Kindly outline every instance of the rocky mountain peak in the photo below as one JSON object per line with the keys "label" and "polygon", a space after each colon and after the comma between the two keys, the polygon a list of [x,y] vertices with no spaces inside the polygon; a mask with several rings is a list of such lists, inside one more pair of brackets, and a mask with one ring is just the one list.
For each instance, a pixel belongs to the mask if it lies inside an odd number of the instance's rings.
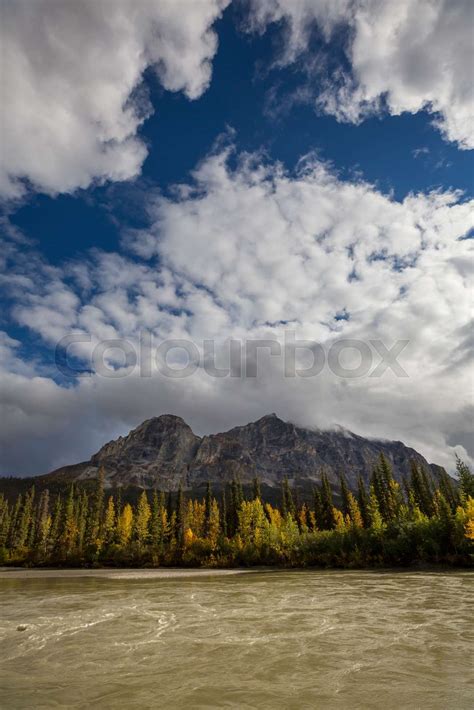
{"label": "rocky mountain peak", "polygon": [[257,420],[222,433],[198,437],[181,417],[166,414],[146,420],[127,435],[104,445],[88,462],[64,469],[81,479],[97,477],[99,469],[104,470],[107,482],[111,485],[135,485],[166,490],[176,490],[180,484],[187,488],[200,488],[208,481],[222,485],[238,477],[242,483],[250,483],[255,476],[270,487],[279,487],[284,477],[310,487],[321,480],[323,469],[336,486],[339,473],[344,471],[351,487],[355,489],[359,474],[367,481],[382,451],[391,464],[398,481],[409,474],[412,459],[435,474],[438,467],[430,466],[421,455],[400,442],[371,440],[355,435],[340,427],[331,431],[307,429],[285,421],[272,412]]}

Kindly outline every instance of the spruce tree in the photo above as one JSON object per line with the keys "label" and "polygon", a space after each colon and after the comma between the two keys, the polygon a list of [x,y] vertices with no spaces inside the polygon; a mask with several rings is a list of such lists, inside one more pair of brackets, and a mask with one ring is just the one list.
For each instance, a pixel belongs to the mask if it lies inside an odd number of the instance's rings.
{"label": "spruce tree", "polygon": [[341,498],[341,510],[345,518],[349,513],[350,504],[349,497],[349,491],[344,473],[340,473],[339,478]]}
{"label": "spruce tree", "polygon": [[331,487],[326,473],[324,471],[321,477],[321,510],[322,514],[321,519],[321,530],[329,530],[334,529],[336,523],[334,515],[334,511],[333,496]]}
{"label": "spruce tree", "polygon": [[362,517],[363,525],[366,528],[370,527],[370,519],[369,506],[370,502],[366,487],[362,476],[359,476],[358,481],[358,490],[357,499],[360,511]]}
{"label": "spruce tree", "polygon": [[258,477],[253,478],[253,499],[261,499],[261,490],[260,481]]}
{"label": "spruce tree", "polygon": [[282,511],[284,516],[289,515],[294,519],[296,519],[296,508],[291,490],[288,479],[285,475],[282,486],[282,498],[283,502]]}
{"label": "spruce tree", "polygon": [[[135,535],[139,548],[141,549],[149,542],[149,525],[151,514],[151,512],[146,491],[143,490],[139,498],[135,519]],[[182,499],[181,501],[181,511],[182,509]],[[181,492],[181,498],[182,496],[182,490]]]}
{"label": "spruce tree", "polygon": [[206,486],[205,503],[204,531],[205,538],[209,538],[210,532],[211,509],[212,503],[212,494],[211,485],[209,481],[208,481]]}
{"label": "spruce tree", "polygon": [[59,554],[59,538],[61,529],[62,515],[62,502],[61,497],[59,494],[56,498],[51,520],[51,524],[49,532],[48,547],[55,557]]}
{"label": "spruce tree", "polygon": [[227,529],[227,506],[226,497],[225,484],[222,491],[221,501],[220,514],[220,525],[223,537],[227,537],[228,532]]}
{"label": "spruce tree", "polygon": [[163,539],[163,512],[165,512],[163,494],[159,493],[155,489],[153,493],[150,523],[150,539],[152,546],[158,550],[161,550]]}
{"label": "spruce tree", "polygon": [[466,501],[468,497],[474,498],[474,476],[467,465],[462,461],[458,455],[456,455],[456,468],[459,480],[460,494],[463,501]]}
{"label": "spruce tree", "polygon": [[174,531],[176,540],[179,546],[183,546],[184,536],[184,524],[185,520],[184,507],[184,496],[183,491],[182,484],[180,481],[177,496]]}
{"label": "spruce tree", "polygon": [[460,502],[460,498],[458,493],[453,484],[452,480],[445,470],[443,469],[439,477],[439,488],[441,492],[451,508],[452,512],[456,512],[455,511]]}
{"label": "spruce tree", "polygon": [[75,549],[77,533],[77,523],[75,515],[75,491],[74,484],[72,484],[67,498],[65,504],[58,537],[58,550],[62,559],[73,554]]}
{"label": "spruce tree", "polygon": [[107,547],[111,545],[114,542],[116,534],[116,515],[115,504],[113,496],[109,496],[104,516],[103,531],[104,545]]}
{"label": "spruce tree", "polygon": [[315,522],[316,528],[322,529],[323,519],[323,510],[321,493],[319,488],[314,488],[313,495],[313,506]]}

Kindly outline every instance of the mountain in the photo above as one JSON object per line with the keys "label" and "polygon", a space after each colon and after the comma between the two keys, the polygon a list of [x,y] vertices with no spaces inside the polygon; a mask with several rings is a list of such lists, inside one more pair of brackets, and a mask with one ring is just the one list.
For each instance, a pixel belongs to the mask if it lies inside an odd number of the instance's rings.
{"label": "mountain", "polygon": [[326,471],[331,482],[336,486],[339,472],[345,471],[350,487],[355,488],[359,474],[367,481],[374,465],[382,451],[392,465],[395,478],[399,481],[410,473],[410,463],[413,459],[435,476],[443,470],[438,466],[429,464],[419,453],[400,442],[367,439],[343,429],[326,431],[298,427],[271,414],[251,423],[236,427],[226,432],[202,437],[196,436],[182,418],[171,415],[164,415],[147,420],[127,435],[106,444],[86,462],[64,467],[42,477],[56,481],[64,479],[84,481],[97,477],[100,469],[104,471],[106,484],[177,490],[181,482],[185,489],[201,489],[208,480],[219,487],[237,477],[245,485],[258,476],[263,486],[279,488],[284,477],[305,488],[321,481],[321,471]]}

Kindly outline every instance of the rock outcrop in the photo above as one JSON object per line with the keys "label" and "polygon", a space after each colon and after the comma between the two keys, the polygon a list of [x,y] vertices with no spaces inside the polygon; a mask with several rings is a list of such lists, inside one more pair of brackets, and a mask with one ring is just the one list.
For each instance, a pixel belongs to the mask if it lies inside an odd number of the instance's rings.
{"label": "rock outcrop", "polygon": [[355,488],[359,474],[367,481],[374,465],[382,451],[392,465],[395,478],[399,481],[410,472],[410,461],[414,460],[436,476],[441,470],[438,466],[430,465],[419,453],[400,442],[366,439],[343,429],[326,431],[303,428],[282,420],[273,413],[246,425],[233,428],[227,432],[202,437],[196,436],[182,418],[170,414],[147,420],[127,435],[104,445],[89,461],[60,469],[49,475],[57,476],[63,474],[70,479],[81,480],[97,477],[100,468],[104,471],[106,483],[110,485],[129,485],[175,491],[181,483],[186,489],[202,487],[208,480],[219,486],[238,477],[244,485],[257,476],[263,484],[273,488],[279,487],[284,477],[301,485],[319,483],[323,469],[335,485],[340,471],[345,471],[350,487]]}

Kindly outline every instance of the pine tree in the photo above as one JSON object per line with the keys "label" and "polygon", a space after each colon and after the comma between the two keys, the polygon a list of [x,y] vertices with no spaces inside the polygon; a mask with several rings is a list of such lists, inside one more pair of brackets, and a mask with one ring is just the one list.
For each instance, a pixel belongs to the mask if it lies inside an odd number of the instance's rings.
{"label": "pine tree", "polygon": [[448,503],[453,513],[454,513],[456,509],[460,502],[460,498],[458,493],[453,484],[452,480],[443,468],[440,474],[439,479],[439,487],[440,491],[443,495]]}
{"label": "pine tree", "polygon": [[166,514],[166,509],[164,503],[164,495],[154,490],[152,500],[150,524],[150,540],[153,547],[158,550],[161,551],[164,539],[163,520],[163,515]]}
{"label": "pine tree", "polygon": [[282,485],[282,508],[284,516],[289,515],[294,519],[296,519],[296,508],[291,490],[288,479],[285,475]]}
{"label": "pine tree", "polygon": [[51,518],[49,510],[49,490],[45,489],[41,494],[38,505],[36,529],[36,534],[34,546],[40,553],[44,555],[46,551],[48,538],[51,525]]}
{"label": "pine tree", "polygon": [[56,556],[59,552],[59,539],[61,527],[62,515],[62,502],[60,494],[56,498],[55,504],[53,510],[50,528],[49,532],[48,547]]}
{"label": "pine tree", "polygon": [[220,519],[220,525],[223,537],[227,537],[227,515],[228,517],[227,508],[226,498],[225,485],[222,491],[220,512],[221,510]]}
{"label": "pine tree", "polygon": [[261,499],[261,490],[260,481],[258,477],[253,478],[253,499]]}
{"label": "pine tree", "polygon": [[364,527],[366,528],[370,527],[370,518],[369,507],[370,503],[369,498],[365,484],[362,476],[359,476],[358,481],[358,494],[357,498],[360,511]]}
{"label": "pine tree", "polygon": [[60,524],[60,528],[58,536],[58,547],[61,558],[68,557],[74,553],[77,534],[77,523],[75,515],[75,491],[74,484],[72,484],[64,507],[63,516]]}
{"label": "pine tree", "polygon": [[77,509],[77,546],[79,553],[82,553],[85,541],[87,524],[89,516],[89,498],[87,493],[84,489],[79,499]]}
{"label": "pine tree", "polygon": [[7,501],[1,493],[0,500],[1,500],[0,507],[0,548],[3,550],[7,545],[11,519],[10,511],[10,507]]}
{"label": "pine tree", "polygon": [[93,548],[99,551],[102,544],[102,525],[104,501],[104,485],[105,473],[103,468],[100,468],[95,490],[89,512],[89,517],[87,522],[86,537],[86,543]]}
{"label": "pine tree", "polygon": [[322,529],[323,519],[323,509],[321,491],[316,487],[313,492],[313,504],[315,523],[316,528]]}
{"label": "pine tree", "polygon": [[11,513],[10,522],[10,526],[8,534],[8,547],[11,549],[15,549],[17,546],[18,532],[18,527],[20,523],[20,517],[23,506],[23,497],[21,493],[17,497]]}
{"label": "pine tree", "polygon": [[414,460],[411,463],[411,476],[410,487],[413,493],[416,503],[422,514],[423,514],[429,517],[433,512],[433,506],[432,493],[426,473],[420,468]]}
{"label": "pine tree", "polygon": [[34,494],[35,495],[34,486],[26,494],[22,504],[16,512],[15,519],[15,526],[12,545],[13,549],[21,549],[25,547],[27,542],[30,527],[32,519]]}
{"label": "pine tree", "polygon": [[143,491],[140,496],[137,507],[137,511],[135,517],[135,536],[140,549],[146,545],[149,539],[149,523],[151,515],[151,512],[146,491]]}
{"label": "pine tree", "polygon": [[220,532],[220,513],[218,504],[215,498],[213,498],[211,504],[208,539],[214,549],[216,547]]}
{"label": "pine tree", "polygon": [[342,472],[339,476],[340,487],[341,497],[341,509],[344,516],[345,517],[349,515],[349,491],[346,480],[345,476]]}
{"label": "pine tree", "polygon": [[182,485],[180,482],[177,495],[176,510],[175,522],[174,531],[176,540],[179,546],[183,546],[184,534],[184,522],[185,524],[184,515],[184,497]]}
{"label": "pine tree", "polygon": [[208,480],[206,487],[205,502],[205,508],[204,531],[205,538],[209,538],[210,532],[211,509],[212,505],[212,496],[211,485]]}
{"label": "pine tree", "polygon": [[322,513],[320,526],[322,530],[330,530],[335,528],[336,524],[334,513],[335,508],[334,508],[332,492],[328,478],[325,472],[323,472],[321,478],[321,511]]}
{"label": "pine tree", "polygon": [[103,530],[103,534],[104,542],[105,546],[110,546],[114,542],[116,534],[116,515],[115,504],[113,496],[109,496],[106,508],[104,517]]}
{"label": "pine tree", "polygon": [[436,511],[436,515],[439,521],[443,543],[443,548],[445,552],[450,552],[451,550],[454,533],[454,516],[451,507],[445,497],[439,489],[435,492],[434,505]]}
{"label": "pine tree", "polygon": [[383,526],[383,519],[379,507],[379,502],[373,485],[370,486],[369,503],[369,507],[370,527],[376,532],[382,531]]}
{"label": "pine tree", "polygon": [[467,465],[456,454],[456,468],[459,479],[460,493],[461,498],[464,502],[469,496],[474,498],[474,476]]}

